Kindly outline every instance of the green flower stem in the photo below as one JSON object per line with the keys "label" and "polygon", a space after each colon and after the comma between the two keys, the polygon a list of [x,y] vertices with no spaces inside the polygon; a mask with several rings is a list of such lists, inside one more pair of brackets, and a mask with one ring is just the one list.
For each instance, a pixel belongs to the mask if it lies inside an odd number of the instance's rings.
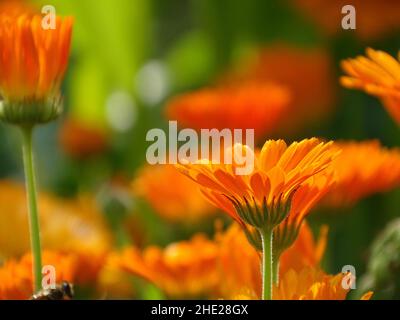
{"label": "green flower stem", "polygon": [[263,251],[262,252],[262,300],[272,300],[273,276],[273,253],[272,249],[273,243],[273,230],[260,230]]}
{"label": "green flower stem", "polygon": [[30,238],[33,261],[34,291],[37,292],[41,290],[42,286],[42,263],[41,250],[40,231],[37,204],[37,198],[35,182],[35,178],[33,158],[32,141],[33,126],[29,126],[27,127],[21,127],[23,139],[22,148],[23,146],[23,158],[25,175],[28,207],[30,234]]}

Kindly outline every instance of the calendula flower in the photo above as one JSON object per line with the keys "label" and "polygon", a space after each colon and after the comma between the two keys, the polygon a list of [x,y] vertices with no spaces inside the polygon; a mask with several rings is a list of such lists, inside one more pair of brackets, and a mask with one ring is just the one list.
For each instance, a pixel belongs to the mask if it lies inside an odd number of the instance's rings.
{"label": "calendula flower", "polygon": [[[236,222],[230,226],[227,231],[218,233],[215,240],[219,245],[218,268],[220,272],[220,280],[216,287],[215,296],[219,298],[230,299],[235,292],[235,300],[241,294],[246,296],[255,298],[261,296],[261,285],[260,254],[246,240],[246,235]],[[319,267],[321,260],[325,251],[327,234],[327,226],[321,228],[319,237],[317,241],[314,237],[307,223],[304,222],[293,245],[282,254],[279,265],[280,266],[279,273],[281,277],[287,271],[291,269],[299,271],[306,267],[310,267],[315,268]]]}
{"label": "calendula flower", "polygon": [[[41,214],[42,231],[41,236],[44,248],[58,251],[90,253],[100,256],[109,250],[112,242],[107,228],[101,214],[96,207],[93,200],[87,198],[83,198],[76,200],[60,200],[45,193],[41,193],[39,199],[39,207]],[[23,254],[29,250],[29,243],[28,220],[26,212],[24,189],[22,185],[9,181],[2,181],[0,184],[0,218],[2,222],[0,224],[0,257],[7,258]]]}
{"label": "calendula flower", "polygon": [[382,146],[379,141],[373,140],[372,141],[354,142],[338,142],[334,144],[336,148],[342,150],[338,157],[334,160],[332,165],[336,173],[336,184],[329,192],[324,200],[324,204],[337,207],[340,206],[352,204],[365,197],[378,192],[384,192],[392,189],[400,185],[400,150],[396,149],[388,149]]}
{"label": "calendula flower", "polygon": [[80,159],[88,158],[88,157],[100,154],[106,150],[108,145],[108,139],[105,130],[97,126],[91,125],[69,117],[62,125],[59,135],[59,141],[64,151],[69,155],[75,158]]}
{"label": "calendula flower", "polygon": [[[0,300],[24,300],[29,299],[32,295],[33,280],[32,271],[32,258],[30,254],[26,254],[20,260],[7,260],[0,268]],[[43,251],[43,259],[44,265],[52,265],[55,269],[56,282],[59,283],[66,281],[73,283],[78,283],[77,278],[78,273],[85,269],[85,265],[80,263],[79,259],[75,256],[71,254],[62,254],[57,252],[47,251]]]}
{"label": "calendula flower", "polygon": [[197,130],[206,129],[254,129],[256,138],[261,138],[276,128],[281,118],[285,111],[290,99],[289,92],[283,87],[274,84],[266,83],[255,83],[250,83],[217,87],[216,88],[202,89],[194,92],[181,95],[172,99],[167,106],[167,117],[171,120],[177,120],[182,127],[189,127]]}
{"label": "calendula flower", "polygon": [[[156,165],[152,166],[148,165],[141,168],[138,172],[133,182],[133,191],[135,195],[146,200],[160,216],[170,221],[188,223],[197,221],[203,218],[209,217],[215,213],[215,209],[204,199],[197,187],[197,185],[179,173],[179,171],[172,165]],[[173,181],[173,187],[170,186]]]}
{"label": "calendula flower", "polygon": [[[293,222],[303,219],[310,210],[315,198],[318,198],[328,190],[332,183],[331,174],[324,171],[329,165],[338,152],[332,146],[332,142],[324,143],[315,138],[293,143],[289,146],[282,140],[275,141],[271,140],[267,141],[260,152],[252,157],[255,161],[254,171],[247,175],[235,175],[236,164],[226,164],[216,165],[205,159],[193,164],[178,165],[179,170],[199,184],[204,195],[216,206],[225,211],[242,226],[246,229],[247,226],[258,228],[274,228],[289,216]],[[241,149],[248,153],[253,153],[248,147],[236,144],[233,153]]]}
{"label": "calendula flower", "polygon": [[27,11],[19,13],[13,11],[9,14],[5,12],[0,12],[0,119],[8,123],[15,124],[19,128],[22,135],[23,156],[28,200],[28,209],[31,245],[33,260],[33,270],[35,281],[35,291],[40,290],[42,274],[40,227],[36,195],[35,174],[33,156],[32,136],[35,125],[48,122],[56,118],[61,112],[62,107],[60,90],[61,82],[67,67],[72,31],[72,19],[55,17],[55,25],[44,27],[42,15]]}
{"label": "calendula flower", "polygon": [[235,84],[245,83],[250,81],[261,82],[272,82],[283,86],[290,90],[291,97],[289,104],[279,122],[279,126],[275,127],[273,133],[279,133],[290,134],[304,127],[308,124],[320,121],[329,115],[333,108],[335,99],[334,85],[335,77],[333,69],[333,64],[327,51],[322,48],[302,48],[290,44],[280,43],[256,50],[248,56],[243,58],[236,70],[233,70],[222,76],[221,82],[225,84]]}
{"label": "calendula flower", "polygon": [[29,13],[23,13],[16,15],[3,12],[0,16],[0,94],[3,100],[1,104],[0,115],[3,121],[20,124],[31,124],[47,122],[58,116],[61,111],[61,104],[60,85],[67,67],[72,31],[72,18],[56,18],[56,29],[43,29],[42,24],[42,16]]}
{"label": "calendula flower", "polygon": [[342,12],[342,8],[348,5],[352,5],[356,11],[356,28],[353,30],[344,30],[347,31],[352,31],[360,38],[364,40],[375,39],[390,34],[400,27],[400,3],[396,0],[388,0],[384,1],[374,0],[352,0],[351,2],[344,0],[333,0],[329,1],[319,0],[292,0],[291,2],[319,25],[321,26],[328,35],[332,35],[342,30],[342,19],[346,16]]}
{"label": "calendula flower", "polygon": [[[296,238],[302,222],[313,206],[329,189],[334,182],[331,173],[325,170],[338,152],[332,146],[332,142],[324,143],[315,138],[293,143],[289,146],[282,140],[275,141],[271,140],[266,142],[258,155],[254,155],[248,158],[254,159],[254,170],[246,175],[237,175],[238,163],[214,165],[210,160],[205,159],[193,164],[178,165],[181,171],[200,185],[205,196],[215,205],[225,211],[240,224],[247,234],[249,240],[263,255],[263,298],[272,299],[272,286],[273,278],[277,278],[278,266],[272,262],[277,262],[282,252],[290,246]],[[225,151],[234,155],[241,154],[251,155],[252,150],[245,146],[236,144],[232,151]]]}
{"label": "calendula flower", "polygon": [[354,59],[347,59],[342,62],[342,67],[347,74],[341,78],[341,84],[348,88],[360,89],[370,94],[380,98],[386,109],[396,122],[398,124],[400,124],[400,64],[399,60],[382,51],[379,51],[368,48],[366,52],[367,57],[361,56]]}
{"label": "calendula flower", "polygon": [[[337,275],[328,275],[319,269],[309,268],[305,268],[298,272],[291,270],[287,271],[282,277],[278,286],[274,288],[274,298],[277,300],[345,300],[349,290],[344,288],[342,284],[343,278],[345,275],[341,273]],[[367,292],[360,300],[369,300],[372,296],[373,292]]]}
{"label": "calendula flower", "polygon": [[163,290],[167,294],[172,297],[197,297],[208,293],[215,285],[218,278],[217,276],[216,259],[218,252],[218,248],[216,244],[202,235],[198,235],[189,240],[171,244],[163,249],[156,247],[148,247],[142,252],[135,248],[128,248],[119,253],[111,255],[109,259],[109,264],[150,281]]}

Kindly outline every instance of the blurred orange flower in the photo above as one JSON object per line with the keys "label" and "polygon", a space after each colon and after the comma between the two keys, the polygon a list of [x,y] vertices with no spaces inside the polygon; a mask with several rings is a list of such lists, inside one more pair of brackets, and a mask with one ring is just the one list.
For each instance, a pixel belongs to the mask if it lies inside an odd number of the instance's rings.
{"label": "blurred orange flower", "polygon": [[[190,240],[171,244],[163,250],[157,247],[148,247],[143,252],[133,247],[126,249],[119,253],[113,253],[109,256],[107,266],[109,273],[118,273],[120,269],[140,277],[155,284],[166,292],[170,297],[198,297],[202,295],[217,298],[230,298],[234,295],[244,294],[256,297],[260,296],[261,289],[260,272],[260,254],[247,242],[245,233],[235,222],[226,231],[217,233],[214,240],[208,240],[204,235],[196,235]],[[322,227],[320,237],[317,244],[308,226],[304,223],[292,248],[285,252],[281,260],[281,275],[288,269],[301,270],[305,267],[318,267],[324,252],[326,240],[326,229]]]}
{"label": "blurred orange flower", "polygon": [[[237,224],[232,224],[227,231],[217,234],[216,241],[219,246],[218,268],[220,272],[220,280],[216,288],[215,296],[227,299],[231,297],[233,292],[237,295],[243,294],[257,297],[261,296],[261,289],[260,256],[256,250],[246,241],[246,237],[244,233]],[[306,267],[319,267],[322,258],[325,250],[327,237],[327,226],[321,228],[317,243],[307,223],[304,221],[298,237],[292,246],[283,253],[280,259],[280,276],[290,269],[299,271]]]}
{"label": "blurred orange flower", "polygon": [[[328,275],[317,268],[305,268],[300,271],[288,270],[282,277],[278,286],[274,288],[274,299],[277,300],[345,300],[349,290],[343,288],[342,283],[344,275],[341,273],[337,275]],[[372,296],[372,292],[367,292],[360,300],[369,300]]]}
{"label": "blurred orange flower", "polygon": [[332,0],[328,1],[320,0],[292,0],[293,4],[318,23],[317,24],[322,26],[326,32],[330,35],[342,30],[341,25],[341,21],[345,15],[341,13],[343,7],[350,4],[356,8],[356,19],[357,24],[354,33],[363,40],[374,39],[384,36],[393,32],[400,27],[400,3],[396,0],[387,0],[383,1],[377,0],[352,0],[351,2],[344,0]]}
{"label": "blurred orange flower", "polygon": [[284,86],[290,90],[291,98],[289,105],[286,109],[274,133],[292,133],[302,128],[308,123],[319,121],[330,113],[334,104],[335,96],[334,89],[335,85],[334,81],[335,77],[331,60],[328,52],[321,48],[302,48],[287,44],[282,43],[260,49],[242,60],[238,65],[238,69],[230,72],[222,77],[222,83],[245,83],[249,81],[263,82],[268,81]]}
{"label": "blurred orange flower", "polygon": [[215,240],[219,247],[218,262],[217,266],[219,274],[219,280],[214,291],[214,295],[219,298],[229,299],[235,293],[239,294],[243,288],[248,288],[246,293],[256,296],[261,296],[261,288],[260,255],[248,242],[245,234],[237,223],[233,223],[226,231],[217,233]]}
{"label": "blurred orange flower", "polygon": [[108,144],[107,137],[105,130],[95,126],[84,123],[76,119],[68,118],[64,122],[59,133],[59,140],[62,147],[67,154],[77,159],[85,158],[102,153],[106,150]]}
{"label": "blurred orange flower", "polygon": [[203,218],[208,217],[214,214],[216,210],[203,198],[195,183],[194,183],[179,173],[179,171],[172,165],[157,165],[153,166],[147,165],[140,169],[133,183],[133,191],[136,196],[144,198],[154,209],[160,216],[170,221],[190,223],[195,222]]}
{"label": "blurred orange flower", "polygon": [[30,2],[29,4],[26,0],[2,0],[0,3],[0,14],[6,14],[11,17],[16,17],[22,14],[33,14],[36,12],[38,12],[35,7],[33,7]]}
{"label": "blurred orange flower", "polygon": [[[30,254],[26,254],[19,260],[7,260],[0,268],[0,300],[20,300],[29,299],[32,295],[33,282],[32,273],[32,260]],[[100,268],[94,270],[86,263],[94,257],[88,257],[84,260],[82,255],[77,255],[69,253],[63,253],[48,251],[43,251],[43,265],[51,265],[55,267],[57,284],[65,280],[74,284],[84,284],[89,280],[93,280]],[[93,261],[90,263],[93,265]]]}
{"label": "blurred orange flower", "polygon": [[63,19],[59,17],[56,18],[56,29],[51,29],[47,30],[42,27],[42,16],[29,13],[22,13],[14,17],[13,13],[1,12],[0,18],[0,95],[8,102],[42,101],[49,99],[59,99],[59,91],[62,79],[67,67],[73,23],[70,17]]}
{"label": "blurred orange flower", "polygon": [[[332,148],[332,142],[324,143],[315,138],[293,143],[289,146],[282,140],[270,140],[265,143],[260,153],[255,155],[255,166],[253,172],[247,175],[235,175],[236,164],[226,165],[215,165],[206,159],[194,164],[177,165],[181,171],[199,184],[204,195],[216,206],[225,211],[242,226],[245,231],[254,228],[268,228],[272,230],[284,221],[285,232],[279,231],[280,248],[284,249],[291,245],[294,241],[301,223],[313,206],[329,189],[333,185],[332,174],[326,169],[338,152],[336,148]],[[252,153],[248,147],[237,144],[233,153],[242,151]]]}
{"label": "blurred orange flower", "polygon": [[[102,218],[101,213],[97,210],[93,200],[87,198],[83,198],[76,201],[58,199],[42,192],[39,197],[39,208],[42,230],[41,235],[44,248],[59,251],[73,252],[92,253],[100,256],[109,250],[112,242],[109,232]],[[0,257],[11,257],[23,254],[30,249],[29,241],[28,222],[26,211],[25,199],[26,195],[22,185],[9,181],[0,181]]]}
{"label": "blurred orange flower", "polygon": [[333,161],[333,167],[336,173],[336,177],[337,183],[329,192],[323,202],[324,204],[336,207],[351,204],[361,199],[374,193],[387,191],[400,185],[400,150],[396,148],[391,150],[381,146],[380,142],[376,140],[371,141],[355,142],[339,142],[335,143],[336,148],[342,150],[341,154]]}
{"label": "blurred orange flower", "polygon": [[204,89],[182,95],[174,98],[168,103],[166,111],[168,119],[173,120],[177,120],[182,127],[189,127],[197,130],[206,129],[254,129],[256,138],[261,138],[275,129],[285,112],[290,99],[289,93],[285,88],[269,83],[255,83],[223,86],[214,88]]}
{"label": "blurred orange flower", "polygon": [[317,242],[308,224],[304,221],[299,231],[299,234],[296,240],[291,247],[284,251],[280,258],[279,265],[279,271],[280,275],[285,274],[288,270],[292,269],[296,271],[299,271],[305,267],[318,267],[324,255],[327,243],[328,227],[325,225],[320,228],[318,239]]}
{"label": "blurred orange flower", "polygon": [[360,56],[354,59],[347,59],[342,62],[342,67],[348,75],[341,78],[342,85],[348,88],[360,89],[372,95],[379,97],[384,105],[389,114],[393,117],[397,124],[400,124],[400,62],[388,54],[382,51],[378,51],[368,48],[366,52],[367,57]]}
{"label": "blurred orange flower", "polygon": [[128,248],[119,253],[112,254],[109,259],[110,265],[141,277],[153,283],[161,288],[171,297],[196,297],[209,293],[216,284],[218,277],[216,265],[216,258],[218,254],[218,248],[216,244],[202,235],[196,235],[191,240],[170,244],[164,249],[155,246],[146,248],[142,253],[136,248]]}

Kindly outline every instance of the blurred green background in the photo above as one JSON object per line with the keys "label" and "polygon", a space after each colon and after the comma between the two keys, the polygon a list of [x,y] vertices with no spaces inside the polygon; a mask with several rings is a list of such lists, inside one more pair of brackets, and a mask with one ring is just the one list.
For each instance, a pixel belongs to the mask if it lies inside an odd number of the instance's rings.
{"label": "blurred green background", "polygon": [[[122,0],[61,0],[55,1],[47,0],[36,3],[54,5],[58,14],[74,16],[75,22],[70,66],[63,87],[65,98],[65,114],[106,129],[110,137],[110,148],[104,153],[90,159],[78,160],[63,153],[58,142],[58,131],[64,119],[38,129],[35,138],[42,141],[36,144],[36,160],[38,167],[40,188],[69,198],[80,192],[103,192],[105,184],[117,175],[132,177],[139,166],[145,162],[146,141],[145,134],[151,128],[166,127],[163,111],[165,101],[175,94],[206,85],[232,66],[250,49],[278,42],[287,42],[303,47],[324,47],[330,52],[335,67],[338,96],[333,114],[327,119],[306,128],[289,139],[318,136],[330,139],[378,139],[388,147],[399,146],[400,132],[378,100],[361,92],[347,90],[339,86],[340,60],[362,54],[367,46],[384,50],[394,55],[399,48],[400,32],[393,32],[377,40],[360,40],[350,31],[328,36],[319,28],[286,1],[276,0]],[[371,243],[388,222],[399,215],[400,203],[400,190],[369,197],[346,210],[315,213],[310,219],[314,229],[325,222],[330,224],[329,246],[324,264],[328,272],[338,273],[344,265],[355,265],[358,276],[365,272]],[[193,226],[192,231],[162,222],[145,204],[133,203],[136,214],[142,215],[151,231],[147,242],[163,244],[186,237],[195,230],[213,230],[212,225]],[[23,179],[20,155],[15,148],[19,135],[9,133],[11,129],[2,124],[0,128],[0,173],[2,178]],[[115,206],[110,205],[107,210],[114,226],[118,224],[118,214],[125,214]],[[124,238],[121,234],[121,245]]]}

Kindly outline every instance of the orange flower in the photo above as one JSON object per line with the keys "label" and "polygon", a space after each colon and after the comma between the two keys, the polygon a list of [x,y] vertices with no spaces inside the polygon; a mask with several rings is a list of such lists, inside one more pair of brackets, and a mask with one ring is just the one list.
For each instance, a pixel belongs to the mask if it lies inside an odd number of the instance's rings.
{"label": "orange flower", "polygon": [[[344,276],[342,273],[335,276],[325,274],[322,270],[310,268],[305,268],[299,272],[292,270],[287,271],[283,276],[278,287],[274,287],[274,299],[279,300],[345,300],[349,290],[343,288],[342,281]],[[372,297],[372,292],[367,292],[360,300],[368,300]]]}
{"label": "orange flower", "polygon": [[11,17],[17,17],[22,14],[32,14],[38,11],[36,9],[28,3],[24,0],[2,0],[0,3],[0,14],[4,14],[4,13]]}
{"label": "orange flower", "polygon": [[[309,212],[314,204],[328,191],[333,182],[331,173],[325,170],[337,153],[336,149],[332,147],[332,143],[321,143],[315,138],[293,143],[289,146],[282,140],[275,141],[271,140],[265,143],[260,153],[255,156],[255,164],[253,172],[247,175],[239,175],[235,173],[237,165],[215,165],[206,159],[195,164],[179,165],[180,170],[200,185],[205,196],[215,205],[225,211],[233,218],[247,231],[253,228],[272,230],[286,219],[288,223],[284,224],[291,242],[294,240],[302,221]],[[235,145],[233,153],[243,151],[250,154],[251,150],[245,146]],[[286,249],[291,243],[286,238],[280,237]],[[251,242],[256,245],[260,242],[255,240]]]}
{"label": "orange flower", "polygon": [[291,0],[295,5],[307,15],[309,16],[329,34],[333,34],[342,30],[341,26],[341,22],[344,16],[341,9],[346,5],[353,5],[356,9],[356,29],[352,31],[360,38],[365,40],[370,39],[375,39],[393,32],[400,27],[400,3],[396,0],[387,0],[383,1],[375,0],[352,0],[351,2],[344,0]]}
{"label": "orange flower", "polygon": [[2,97],[8,101],[41,100],[50,96],[52,97],[57,96],[61,82],[67,67],[72,29],[72,18],[68,18],[62,19],[57,16],[56,25],[56,29],[52,29],[46,30],[42,28],[42,16],[38,15],[24,14],[14,18],[3,12],[0,16],[0,71],[0,90]]}
{"label": "orange flower", "polygon": [[333,89],[335,79],[332,62],[328,52],[321,48],[301,48],[289,44],[281,43],[257,50],[238,65],[238,70],[234,70],[222,77],[222,83],[234,84],[245,83],[249,81],[263,82],[268,81],[281,85],[290,90],[291,98],[289,105],[284,111],[284,117],[280,118],[279,126],[274,128],[274,133],[292,133],[309,123],[319,121],[328,115],[334,106],[335,94]]}
{"label": "orange flower", "polygon": [[[233,293],[237,294],[242,293],[250,294],[254,296],[261,296],[261,290],[260,254],[248,243],[245,234],[238,224],[234,223],[225,231],[217,233],[215,240],[219,247],[218,262],[219,279],[214,294],[216,297],[229,299]],[[243,288],[247,288],[245,292],[241,292]]]}
{"label": "orange flower", "polygon": [[17,14],[13,10],[9,13],[0,13],[0,95],[2,99],[0,106],[0,117],[3,121],[14,124],[31,125],[48,122],[58,117],[62,110],[62,100],[60,92],[60,85],[67,67],[72,31],[72,18],[62,19],[56,16],[56,29],[50,29],[42,28],[42,16],[28,11]]}
{"label": "orange flower", "polygon": [[[168,220],[179,222],[184,222],[188,223],[197,221],[202,218],[208,217],[215,213],[215,209],[203,198],[196,185],[196,184],[180,174],[174,166],[170,165],[158,165],[154,166],[146,166],[140,169],[133,183],[133,190],[135,195],[144,198],[154,209],[160,216]],[[173,187],[170,186],[173,181]]]}
{"label": "orange flower", "polygon": [[[47,249],[70,252],[92,253],[100,256],[110,249],[111,242],[111,238],[100,213],[96,208],[92,200],[83,198],[77,201],[60,200],[42,192],[39,198],[39,210],[41,218],[43,248]],[[0,257],[10,257],[23,254],[30,250],[28,226],[28,220],[26,212],[24,186],[8,181],[1,181],[0,186]]]}
{"label": "orange flower", "polygon": [[215,286],[217,279],[216,259],[218,252],[216,244],[200,234],[190,240],[171,244],[164,249],[157,247],[148,247],[142,252],[134,248],[127,248],[122,252],[111,255],[109,259],[109,264],[150,281],[161,288],[170,296],[175,297],[200,296],[209,292]]}
{"label": "orange flower", "polygon": [[197,130],[204,129],[254,129],[256,138],[260,138],[269,133],[276,127],[285,111],[289,101],[289,94],[287,90],[277,85],[266,83],[262,84],[254,83],[249,83],[237,85],[225,86],[201,90],[179,96],[171,100],[167,106],[167,117],[171,120],[177,120],[181,126],[193,128]]}
{"label": "orange flower", "polygon": [[90,156],[96,155],[101,153],[107,149],[108,142],[105,130],[95,126],[87,124],[72,118],[68,118],[62,125],[59,135],[59,141],[65,152],[71,156],[77,158],[86,158]]}
{"label": "orange flower", "polygon": [[374,141],[354,142],[341,142],[335,143],[337,149],[342,149],[341,153],[333,162],[333,167],[336,173],[337,182],[324,200],[324,204],[335,206],[341,206],[351,204],[362,198],[377,192],[382,192],[387,191],[400,185],[400,150],[396,149],[388,149],[381,146],[379,141],[373,140]]}
{"label": "orange flower", "polygon": [[[261,289],[260,256],[256,250],[246,241],[246,237],[244,233],[237,224],[232,224],[227,231],[217,234],[216,241],[219,246],[218,266],[220,273],[220,279],[216,288],[215,296],[229,299],[231,297],[234,292],[236,297],[241,294],[255,298],[261,296]],[[299,231],[299,236],[291,247],[283,253],[280,259],[280,275],[283,275],[287,270],[292,269],[299,271],[306,267],[318,267],[323,256],[325,249],[327,233],[327,229],[324,225],[321,229],[318,242],[315,241],[312,232],[305,221]]]}
{"label": "orange flower", "polygon": [[341,78],[341,82],[345,87],[350,88],[361,89],[372,95],[379,97],[387,110],[397,123],[400,124],[400,62],[388,54],[382,51],[378,51],[368,48],[366,51],[367,57],[360,56],[354,59],[349,59],[342,62],[342,67],[348,75]]}
{"label": "orange flower", "polygon": [[[32,273],[32,260],[30,254],[26,254],[19,260],[8,260],[0,268],[0,300],[18,300],[29,299],[32,295],[33,282]],[[48,251],[43,251],[43,259],[44,265],[51,265],[55,267],[56,275],[56,282],[59,283],[63,281],[67,281],[76,284],[82,284],[82,280],[87,280],[89,277],[82,277],[82,274],[86,274],[94,270],[87,266],[88,260],[74,254]],[[92,273],[91,278],[95,275]]]}
{"label": "orange flower", "polygon": [[296,271],[299,271],[305,267],[315,267],[319,266],[325,252],[327,241],[328,227],[324,225],[320,228],[318,241],[315,240],[311,230],[307,223],[304,222],[300,229],[298,237],[291,247],[290,247],[281,255],[279,263],[279,271],[280,275],[285,274],[288,270],[292,269]]}

